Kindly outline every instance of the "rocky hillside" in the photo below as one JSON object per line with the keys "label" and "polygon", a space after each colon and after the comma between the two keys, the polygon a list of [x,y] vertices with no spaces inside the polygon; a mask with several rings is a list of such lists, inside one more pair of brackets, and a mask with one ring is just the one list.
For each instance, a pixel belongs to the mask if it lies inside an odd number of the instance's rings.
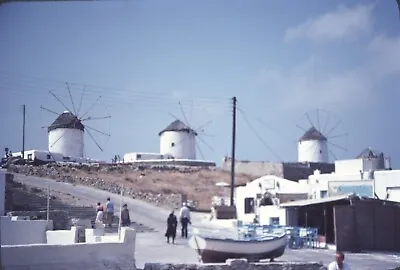
{"label": "rocky hillside", "polygon": [[[194,202],[197,208],[202,209],[209,209],[211,206],[212,197],[222,195],[222,190],[214,184],[223,181],[229,183],[230,179],[229,173],[213,168],[176,167],[158,166],[111,165],[99,165],[95,166],[81,165],[72,165],[48,164],[43,166],[23,165],[12,165],[7,169],[11,172],[54,179],[58,181],[85,185],[115,193],[119,193],[123,187],[125,196],[143,200],[161,207],[172,208],[179,207],[183,196]],[[241,184],[250,181],[252,177],[242,174],[236,174],[236,184]]]}

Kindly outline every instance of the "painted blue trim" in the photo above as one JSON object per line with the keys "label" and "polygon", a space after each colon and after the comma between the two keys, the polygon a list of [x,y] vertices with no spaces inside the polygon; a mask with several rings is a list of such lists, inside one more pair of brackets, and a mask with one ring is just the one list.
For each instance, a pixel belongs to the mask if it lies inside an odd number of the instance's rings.
{"label": "painted blue trim", "polygon": [[263,236],[271,239],[260,238],[256,239],[239,239],[221,238],[216,238],[207,236],[197,235],[195,235],[201,238],[202,238],[207,241],[207,240],[216,241],[226,242],[245,243],[257,243],[270,242],[282,239],[282,238],[286,238],[286,234],[283,234],[283,235],[279,237],[269,236]]}

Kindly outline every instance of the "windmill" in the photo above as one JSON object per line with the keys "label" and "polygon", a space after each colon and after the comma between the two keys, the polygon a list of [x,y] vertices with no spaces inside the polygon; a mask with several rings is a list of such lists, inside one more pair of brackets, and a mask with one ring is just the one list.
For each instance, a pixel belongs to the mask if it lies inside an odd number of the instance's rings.
{"label": "windmill", "polygon": [[89,114],[95,106],[100,102],[101,96],[99,96],[93,104],[86,110],[82,110],[82,102],[86,87],[83,88],[79,104],[76,109],[75,103],[70,90],[70,86],[67,82],[66,85],[67,90],[72,106],[72,110],[56,95],[49,89],[49,93],[56,99],[58,103],[62,105],[65,111],[60,114],[47,108],[40,106],[41,109],[58,116],[51,125],[43,127],[41,128],[47,128],[48,134],[48,150],[53,153],[60,153],[65,157],[84,158],[84,134],[86,133],[99,149],[103,152],[103,149],[98,142],[93,134],[95,133],[109,138],[110,134],[99,130],[88,125],[87,122],[97,120],[103,120],[112,118],[109,114],[105,116],[95,117],[89,116]]}
{"label": "windmill", "polygon": [[[347,147],[348,133],[345,131],[343,123],[340,119],[331,112],[319,109],[305,113],[297,127],[303,131],[304,133],[298,141],[298,162],[304,162],[327,163],[342,157],[347,151]],[[304,128],[304,126],[308,126],[308,128]]]}
{"label": "windmill", "polygon": [[160,139],[160,153],[164,155],[171,156],[177,159],[183,159],[196,160],[196,148],[199,152],[203,161],[204,159],[204,154],[196,140],[199,139],[209,150],[214,151],[214,148],[207,143],[201,136],[213,136],[204,132],[204,128],[208,125],[212,123],[212,121],[209,121],[199,127],[195,128],[190,124],[183,109],[182,105],[179,101],[179,106],[184,120],[183,121],[171,113],[168,114],[176,120],[169,125],[159,133]]}

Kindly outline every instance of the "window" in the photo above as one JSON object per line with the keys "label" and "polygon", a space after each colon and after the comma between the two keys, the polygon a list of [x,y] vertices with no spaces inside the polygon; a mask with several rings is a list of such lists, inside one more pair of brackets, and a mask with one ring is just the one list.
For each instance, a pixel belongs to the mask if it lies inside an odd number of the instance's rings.
{"label": "window", "polygon": [[323,198],[327,197],[327,195],[328,195],[326,190],[321,190],[320,193],[320,197]]}
{"label": "window", "polygon": [[137,154],[136,158],[139,159],[143,158],[142,157],[142,155],[141,154]]}
{"label": "window", "polygon": [[270,217],[270,225],[279,225],[280,221],[279,217]]}
{"label": "window", "polygon": [[171,147],[174,147],[175,145],[175,143],[173,141],[171,144]]}
{"label": "window", "polygon": [[27,157],[28,160],[32,160],[32,154],[28,154]]}
{"label": "window", "polygon": [[47,154],[47,159],[51,159],[51,155],[49,154]]}
{"label": "window", "polygon": [[254,198],[250,197],[249,198],[245,198],[244,201],[245,206],[244,209],[245,207],[244,211],[245,209],[245,214],[253,213],[255,212],[254,209],[255,211],[254,202]]}
{"label": "window", "polygon": [[69,161],[71,159],[68,157],[63,157],[64,162],[65,161]]}

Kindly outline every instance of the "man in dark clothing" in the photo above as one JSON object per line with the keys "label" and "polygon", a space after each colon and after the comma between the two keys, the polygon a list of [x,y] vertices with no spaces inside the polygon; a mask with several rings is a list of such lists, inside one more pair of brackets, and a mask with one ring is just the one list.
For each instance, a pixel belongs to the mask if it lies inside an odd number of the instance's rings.
{"label": "man in dark clothing", "polygon": [[123,207],[121,214],[121,225],[124,226],[130,226],[131,224],[130,216],[128,206],[127,208],[127,204],[124,204]]}
{"label": "man in dark clothing", "polygon": [[167,243],[169,243],[169,239],[172,238],[172,243],[174,244],[176,236],[176,232],[178,221],[177,223],[177,218],[174,213],[173,210],[169,215],[167,221],[167,228],[165,236],[167,237]]}

